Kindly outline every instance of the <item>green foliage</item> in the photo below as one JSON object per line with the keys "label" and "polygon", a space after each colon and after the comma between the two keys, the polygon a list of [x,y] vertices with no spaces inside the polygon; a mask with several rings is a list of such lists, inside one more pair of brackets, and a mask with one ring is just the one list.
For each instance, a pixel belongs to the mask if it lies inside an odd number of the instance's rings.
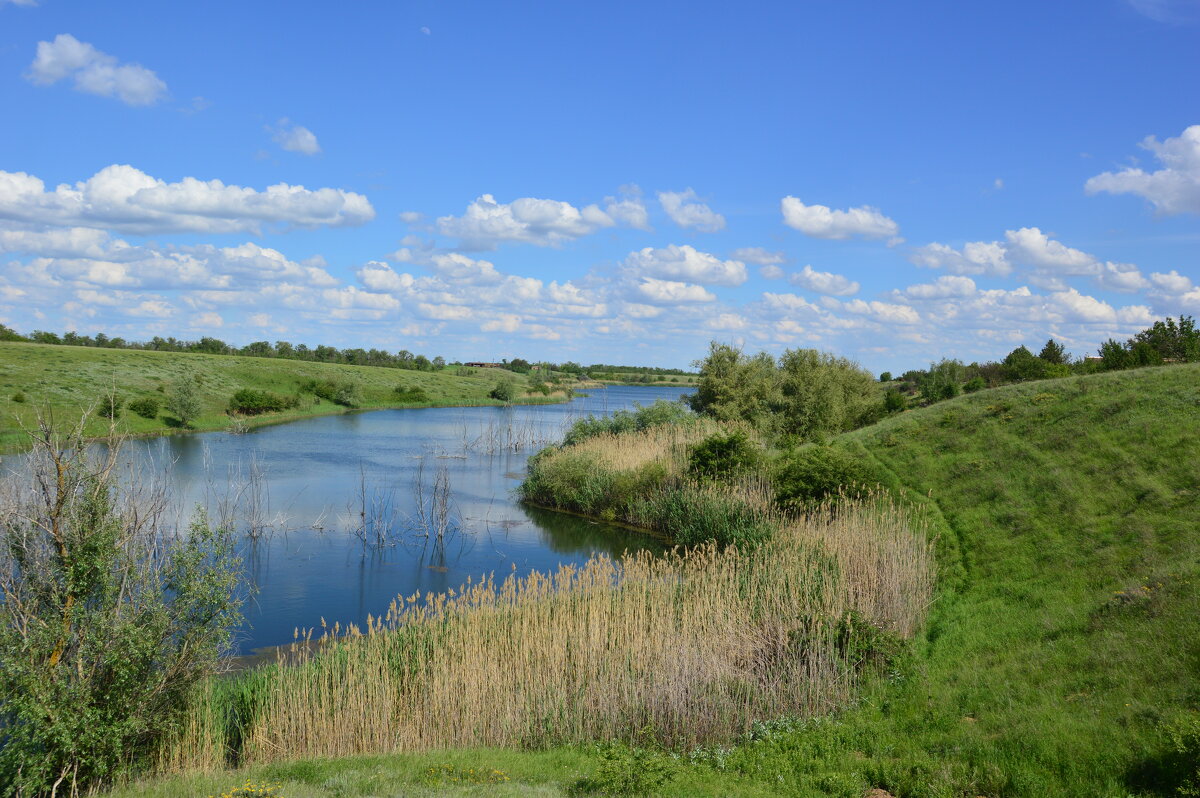
{"label": "green foliage", "polygon": [[511,402],[516,396],[517,390],[514,381],[510,379],[502,379],[495,385],[489,393],[490,398],[505,402]]}
{"label": "green foliage", "polygon": [[871,666],[883,672],[890,671],[903,654],[905,649],[905,642],[900,636],[871,622],[859,610],[850,610],[838,622],[836,633],[836,644],[840,655],[848,667],[861,671]]}
{"label": "green foliage", "polygon": [[412,387],[402,384],[395,386],[394,393],[396,401],[403,403],[416,404],[421,404],[426,403],[430,400],[427,394],[421,387]]}
{"label": "green foliage", "polygon": [[1068,358],[1064,345],[1049,338],[1038,355],[1038,358],[1048,363],[1058,365],[1064,365],[1068,363]]}
{"label": "green foliage", "polygon": [[737,500],[685,484],[679,485],[672,484],[657,492],[637,491],[630,494],[625,506],[627,517],[639,525],[664,533],[674,544],[690,546],[713,542],[723,546],[753,547],[768,539],[773,530],[770,520],[758,510]]}
{"label": "green foliage", "polygon": [[842,493],[854,494],[878,481],[869,465],[862,459],[837,446],[811,445],[790,451],[778,461],[774,478],[777,500],[781,507],[792,509],[803,509],[827,500],[835,499]]}
{"label": "green foliage", "polygon": [[119,395],[115,393],[107,393],[98,399],[96,405],[96,414],[104,419],[115,420],[120,417],[124,404],[124,399]]}
{"label": "green foliage", "polygon": [[232,627],[238,623],[238,567],[228,532],[210,527],[201,514],[180,538],[161,532],[167,526],[149,505],[133,507],[135,490],[125,493],[114,482],[115,446],[106,460],[91,460],[80,436],[62,437],[43,423],[25,472],[17,476],[25,492],[10,492],[0,514],[0,674],[0,717],[5,718],[3,746],[0,750],[0,794],[47,795],[57,781],[61,791],[88,790],[150,765],[157,744],[183,721],[182,713],[197,682],[212,672]]}
{"label": "green foliage", "polygon": [[153,419],[157,417],[160,407],[158,399],[154,397],[144,397],[129,402],[127,406],[129,410],[144,418]]}
{"label": "green foliage", "polygon": [[28,400],[26,396],[22,391],[17,391],[11,395],[11,400],[15,403],[24,403]]}
{"label": "green foliage", "polygon": [[713,480],[726,480],[754,471],[763,459],[759,448],[742,430],[725,434],[717,433],[706,438],[692,447],[688,457],[688,473],[695,478]]}
{"label": "green foliage", "polygon": [[568,794],[574,796],[592,795],[611,796],[645,796],[671,781],[678,775],[679,767],[673,758],[657,750],[612,743],[599,746],[600,763],[592,775],[580,779],[570,786]]}
{"label": "green foliage", "polygon": [[201,412],[201,404],[196,375],[187,375],[173,382],[167,394],[167,409],[175,415],[182,426],[189,427]]}
{"label": "green foliage", "polygon": [[1044,379],[1050,376],[1047,362],[1034,356],[1026,347],[1022,346],[1009,353],[1003,361],[1006,379],[1011,382],[1015,382]]}
{"label": "green foliage", "polygon": [[358,383],[350,381],[320,380],[308,380],[301,383],[300,391],[304,393],[310,393],[329,402],[350,408],[358,407],[362,402],[361,389]]}
{"label": "green foliage", "polygon": [[908,406],[908,399],[899,389],[893,388],[889,388],[884,394],[884,403],[883,405],[885,414],[891,414],[905,410]]}
{"label": "green foliage", "polygon": [[984,389],[987,387],[986,380],[981,376],[976,375],[963,384],[963,391],[966,393],[974,393]]}
{"label": "green foliage", "polygon": [[1163,725],[1173,756],[1178,784],[1175,794],[1189,798],[1200,798],[1200,712],[1193,711],[1180,713]]}
{"label": "green foliage", "polygon": [[928,403],[933,403],[958,396],[962,391],[962,384],[966,379],[966,368],[961,361],[950,359],[944,359],[931,366],[921,379],[919,386],[922,399]]}
{"label": "green foliage", "polygon": [[1168,360],[1183,362],[1191,362],[1200,361],[1200,329],[1197,329],[1194,318],[1180,315],[1177,320],[1169,317],[1162,321],[1157,321],[1149,328],[1138,333],[1129,343],[1131,350],[1139,344],[1144,344],[1155,353],[1159,361]]}
{"label": "green foliage", "polygon": [[606,417],[590,416],[576,421],[564,436],[564,445],[573,445],[598,435],[638,431],[669,424],[686,423],[694,417],[690,410],[681,402],[660,399],[647,406],[639,406],[634,410],[618,410]]}
{"label": "green foliage", "polygon": [[813,350],[786,350],[777,362],[766,352],[750,357],[730,346],[713,342],[707,359],[700,363],[698,390],[688,400],[693,410],[720,420],[747,422],[760,431],[784,435],[799,441],[819,440],[872,422],[882,410],[874,377],[849,360]]}
{"label": "green foliage", "polygon": [[297,397],[293,396],[286,397],[266,391],[245,388],[239,390],[232,396],[228,405],[228,412],[246,415],[256,415],[268,412],[278,412],[296,407],[298,403]]}
{"label": "green foliage", "polygon": [[781,400],[778,373],[774,359],[765,352],[750,358],[732,346],[711,342],[709,356],[699,363],[700,373],[696,392],[687,399],[692,411],[724,421],[743,420],[757,428],[764,429],[768,427]]}
{"label": "green foliage", "polygon": [[888,382],[892,381],[893,377],[892,373],[889,371],[885,371],[880,374],[879,379],[879,383]]}

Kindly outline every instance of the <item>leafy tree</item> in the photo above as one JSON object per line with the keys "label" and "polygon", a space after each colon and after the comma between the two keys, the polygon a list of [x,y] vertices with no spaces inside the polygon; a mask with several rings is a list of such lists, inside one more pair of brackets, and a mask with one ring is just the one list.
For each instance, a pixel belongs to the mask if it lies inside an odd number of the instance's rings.
{"label": "leafy tree", "polygon": [[1144,344],[1155,351],[1160,361],[1166,359],[1177,361],[1190,362],[1200,360],[1200,331],[1196,327],[1194,318],[1180,315],[1177,320],[1169,317],[1162,321],[1157,321],[1149,328],[1140,332],[1127,345],[1132,351],[1140,344]]}
{"label": "leafy tree", "polygon": [[11,342],[24,342],[29,340],[11,328],[3,324],[0,324],[0,341]]}
{"label": "leafy tree", "polygon": [[181,724],[195,685],[212,672],[239,617],[238,568],[229,531],[211,528],[201,514],[184,535],[170,535],[163,513],[168,501],[115,479],[119,448],[112,445],[104,455],[84,445],[83,424],[63,435],[42,421],[33,436],[34,449],[22,471],[13,475],[0,508],[0,674],[0,717],[4,718],[3,745],[0,749],[0,795],[40,795],[91,792],[152,763],[157,744]]}
{"label": "leafy tree", "polygon": [[167,396],[167,409],[176,416],[181,424],[188,428],[201,412],[201,400],[194,375],[187,375],[177,380],[171,387]]}
{"label": "leafy tree", "polygon": [[782,432],[803,441],[821,440],[833,435],[859,427],[877,417],[881,406],[874,377],[851,360],[812,349],[785,350],[779,361],[779,383]]}
{"label": "leafy tree", "polygon": [[1023,345],[1008,354],[1003,361],[1005,375],[1009,381],[1014,382],[1043,379],[1050,375],[1047,362],[1034,355]]}
{"label": "leafy tree", "polygon": [[1098,353],[1101,358],[1102,365],[1105,370],[1118,370],[1131,367],[1132,359],[1129,352],[1124,345],[1113,339],[1109,339],[1102,344]]}
{"label": "leafy tree", "polygon": [[514,382],[509,379],[505,379],[498,382],[489,393],[489,396],[494,399],[505,402],[511,402],[516,396],[516,388]]}
{"label": "leafy tree", "polygon": [[1051,364],[1062,365],[1067,363],[1067,354],[1064,346],[1050,338],[1044,346],[1038,356],[1042,360]]}
{"label": "leafy tree", "polygon": [[962,392],[962,385],[966,380],[966,368],[961,361],[950,359],[944,359],[932,365],[919,382],[919,386],[923,400],[930,402],[937,402],[957,396]]}
{"label": "leafy tree", "polygon": [[892,381],[893,377],[891,371],[885,371],[880,374],[879,379],[880,383]]}
{"label": "leafy tree", "polygon": [[773,412],[781,402],[779,376],[773,359],[764,352],[750,358],[730,345],[711,342],[708,357],[697,363],[700,373],[696,391],[687,400],[693,411],[722,420],[743,420],[758,428],[769,426]]}

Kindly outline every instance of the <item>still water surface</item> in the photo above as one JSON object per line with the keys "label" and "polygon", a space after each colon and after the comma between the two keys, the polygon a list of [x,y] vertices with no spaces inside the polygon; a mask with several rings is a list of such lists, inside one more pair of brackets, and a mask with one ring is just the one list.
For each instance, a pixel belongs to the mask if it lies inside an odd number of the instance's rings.
{"label": "still water surface", "polygon": [[[209,433],[128,442],[125,456],[166,469],[175,503],[183,512],[204,504],[213,515],[232,501],[243,524],[252,523],[261,534],[243,545],[247,581],[255,589],[243,612],[247,618],[237,637],[238,654],[293,641],[294,629],[334,622],[364,624],[368,614],[379,616],[397,595],[444,591],[491,571],[500,579],[512,572],[549,571],[564,563],[581,563],[597,552],[617,556],[628,550],[662,548],[655,539],[631,530],[517,504],[514,495],[530,455],[562,432],[574,419],[678,397],[690,388],[610,387],[561,405],[387,410],[315,418],[253,430],[247,434]],[[438,482],[445,486],[445,513],[438,510]]]}

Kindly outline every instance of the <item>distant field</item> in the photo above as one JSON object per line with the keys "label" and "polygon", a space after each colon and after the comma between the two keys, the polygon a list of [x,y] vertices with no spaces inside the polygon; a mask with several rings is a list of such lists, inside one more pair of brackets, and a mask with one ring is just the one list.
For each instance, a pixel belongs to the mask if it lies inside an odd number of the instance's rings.
{"label": "distant field", "polygon": [[[22,425],[31,425],[39,409],[48,409],[59,419],[73,419],[113,390],[127,403],[145,397],[157,398],[164,408],[151,420],[124,409],[119,418],[121,428],[135,435],[171,432],[179,425],[165,408],[166,393],[174,381],[193,374],[198,382],[203,411],[191,426],[197,430],[224,429],[231,423],[226,411],[230,397],[239,389],[248,388],[293,396],[307,380],[353,381],[361,388],[361,409],[422,406],[502,405],[487,395],[501,379],[512,379],[519,387],[517,402],[562,401],[563,396],[525,395],[526,378],[500,369],[473,370],[470,376],[456,376],[453,366],[436,373],[376,367],[330,364],[268,358],[92,348],[21,343],[0,343],[0,448],[11,449],[23,441]],[[271,423],[302,417],[347,411],[341,406],[305,393],[299,408],[246,419],[249,424]],[[396,386],[423,389],[429,401],[414,404],[397,401]],[[89,435],[105,435],[108,420],[93,415],[88,424]]]}

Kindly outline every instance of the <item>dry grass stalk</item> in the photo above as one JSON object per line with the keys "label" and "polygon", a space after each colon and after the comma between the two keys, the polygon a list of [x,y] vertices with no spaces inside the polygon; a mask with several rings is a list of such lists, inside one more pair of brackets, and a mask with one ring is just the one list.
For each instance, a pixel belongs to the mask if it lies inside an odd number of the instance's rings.
{"label": "dry grass stalk", "polygon": [[[887,629],[906,634],[919,625],[928,602],[932,564],[923,534],[901,510],[875,499],[795,521],[755,552],[702,547],[657,558],[642,553],[619,561],[597,556],[582,566],[563,566],[555,574],[480,580],[448,594],[400,597],[385,616],[322,647],[319,654],[263,672],[259,708],[241,732],[240,763],[470,746],[535,746],[600,739],[629,739],[647,726],[667,744],[690,745],[725,739],[761,719],[782,715],[822,713],[848,700],[854,673],[838,658],[837,624],[853,609]],[[227,762],[214,725],[222,722],[212,707],[199,713],[164,763],[174,770],[220,766]]]}

